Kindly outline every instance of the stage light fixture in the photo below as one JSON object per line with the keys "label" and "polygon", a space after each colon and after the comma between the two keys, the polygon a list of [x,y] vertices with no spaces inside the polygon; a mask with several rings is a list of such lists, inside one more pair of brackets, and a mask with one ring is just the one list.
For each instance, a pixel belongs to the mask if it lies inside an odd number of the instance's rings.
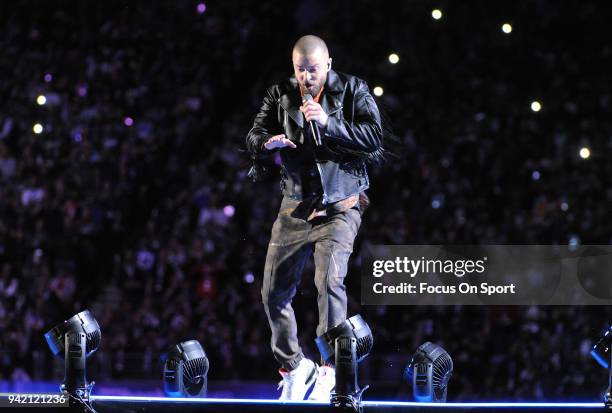
{"label": "stage light fixture", "polygon": [[434,19],[436,20],[440,20],[442,18],[442,14],[441,10],[437,9],[434,9],[431,14]]}
{"label": "stage light fixture", "polygon": [[449,354],[441,347],[430,342],[427,342],[418,347],[418,348],[404,372],[404,379],[412,385],[414,398],[419,402],[445,402],[447,397],[447,386],[453,371],[453,363]]}
{"label": "stage light fixture", "polygon": [[537,101],[533,101],[531,104],[531,107],[532,111],[537,112],[539,112],[540,111],[542,107],[541,103]]}
{"label": "stage light fixture", "polygon": [[43,95],[39,95],[36,100],[37,104],[41,106],[46,104],[47,100],[45,96]]}
{"label": "stage light fixture", "polygon": [[332,393],[330,401],[333,407],[359,412],[361,411],[361,404],[362,394],[370,386],[359,388],[357,365],[366,358],[373,346],[373,338],[370,328],[360,315],[355,315],[315,339],[317,345],[322,357],[327,363],[334,364],[336,375],[336,382],[335,389]]}
{"label": "stage light fixture", "polygon": [[40,123],[36,123],[33,127],[33,132],[36,134],[40,134],[42,133],[44,128],[43,127]]}
{"label": "stage light fixture", "polygon": [[373,90],[375,96],[379,97],[383,95],[384,93],[384,91],[382,87],[378,86],[375,86]]}
{"label": "stage light fixture", "polygon": [[604,399],[606,410],[612,409],[612,354],[611,350],[612,340],[612,325],[605,332],[604,334],[593,347],[590,353],[593,358],[604,368],[608,369],[608,387],[605,392]]}
{"label": "stage light fixture", "polygon": [[391,53],[388,57],[389,62],[392,64],[397,64],[399,61],[399,55],[395,53]]}
{"label": "stage light fixture", "polygon": [[511,33],[513,29],[511,25],[508,23],[504,23],[502,26],[502,31],[506,34],[507,34]]}
{"label": "stage light fixture", "polygon": [[164,387],[165,394],[169,397],[206,397],[207,389],[207,375],[209,368],[209,361],[200,343],[196,340],[189,340],[178,344],[171,348],[162,358],[164,365],[163,373]]}
{"label": "stage light fixture", "polygon": [[75,315],[49,330],[44,336],[51,351],[57,357],[65,360],[65,377],[59,389],[70,398],[71,402],[83,405],[89,410],[94,411],[89,404],[89,399],[94,382],[88,383],[86,376],[86,359],[98,349],[101,341],[101,329],[90,311],[86,310]]}

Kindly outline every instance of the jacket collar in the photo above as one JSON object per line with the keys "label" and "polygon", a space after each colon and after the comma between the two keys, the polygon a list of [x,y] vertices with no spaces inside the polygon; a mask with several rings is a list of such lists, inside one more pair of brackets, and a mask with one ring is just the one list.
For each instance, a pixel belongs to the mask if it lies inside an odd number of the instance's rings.
{"label": "jacket collar", "polygon": [[326,114],[330,115],[342,109],[342,102],[345,85],[344,83],[335,71],[331,70],[328,73],[324,91],[321,98],[320,103]]}
{"label": "jacket collar", "polygon": [[[335,71],[329,70],[323,93],[320,100],[321,105],[326,114],[330,115],[342,109],[342,96],[344,89],[344,83]],[[300,128],[304,128],[304,118],[299,109],[302,103],[298,83],[294,75],[288,81],[288,86],[284,93],[279,97],[279,103],[288,114],[296,123]]]}

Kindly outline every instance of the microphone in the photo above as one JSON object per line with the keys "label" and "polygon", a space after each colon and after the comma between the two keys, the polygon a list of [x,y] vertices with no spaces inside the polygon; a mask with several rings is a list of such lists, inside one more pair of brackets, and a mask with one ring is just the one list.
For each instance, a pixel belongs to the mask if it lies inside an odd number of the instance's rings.
{"label": "microphone", "polygon": [[[315,146],[321,146],[322,142],[319,129],[318,127],[314,121],[310,121],[308,122],[312,135],[313,139],[315,143]],[[304,94],[302,98],[302,101],[303,105],[307,101],[313,101],[313,98],[311,94]]]}

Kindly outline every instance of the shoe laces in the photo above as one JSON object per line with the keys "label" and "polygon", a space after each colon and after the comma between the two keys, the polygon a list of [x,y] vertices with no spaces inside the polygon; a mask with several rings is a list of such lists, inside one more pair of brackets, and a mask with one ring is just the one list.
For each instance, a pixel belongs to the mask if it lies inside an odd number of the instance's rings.
{"label": "shoe laces", "polygon": [[318,371],[318,375],[317,379],[315,383],[315,388],[319,388],[325,385],[335,378],[334,372],[327,368],[320,367]]}
{"label": "shoe laces", "polygon": [[283,388],[285,381],[285,377],[288,377],[289,373],[287,370],[281,368],[280,370],[279,368],[279,373],[280,373],[282,378],[279,382],[277,386],[277,390],[279,390],[282,388]]}

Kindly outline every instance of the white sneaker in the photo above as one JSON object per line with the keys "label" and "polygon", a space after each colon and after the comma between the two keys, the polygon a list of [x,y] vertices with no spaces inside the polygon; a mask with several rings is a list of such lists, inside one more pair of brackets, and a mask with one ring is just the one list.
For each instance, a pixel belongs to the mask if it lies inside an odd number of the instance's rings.
{"label": "white sneaker", "polygon": [[327,366],[319,366],[318,369],[318,373],[315,384],[313,390],[309,396],[307,400],[312,400],[324,402],[330,402],[331,391],[335,386],[336,379],[335,378],[335,369],[331,367]]}
{"label": "white sneaker", "polygon": [[278,389],[283,388],[282,393],[279,400],[304,400],[305,395],[317,377],[317,367],[315,363],[309,359],[303,358],[295,369],[289,372],[283,369],[279,370],[283,380],[279,384]]}

